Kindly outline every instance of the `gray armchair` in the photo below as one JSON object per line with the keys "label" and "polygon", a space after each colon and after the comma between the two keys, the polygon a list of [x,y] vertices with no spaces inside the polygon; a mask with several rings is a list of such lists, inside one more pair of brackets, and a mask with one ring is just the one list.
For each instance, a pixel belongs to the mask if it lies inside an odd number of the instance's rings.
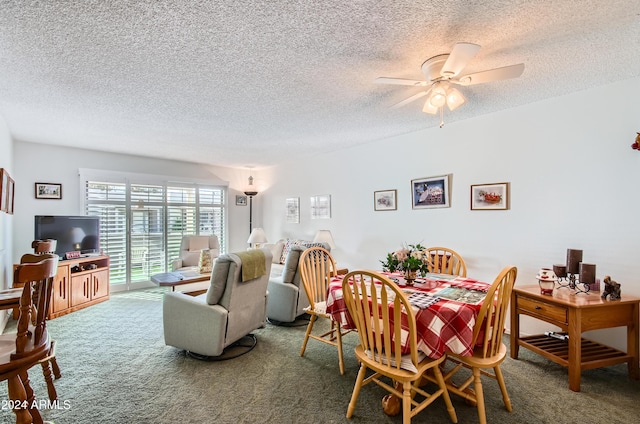
{"label": "gray armchair", "polygon": [[182,239],[178,258],[172,261],[172,270],[175,271],[184,268],[198,266],[200,255],[202,249],[209,249],[212,261],[218,257],[220,253],[219,241],[216,235],[206,235],[202,236],[194,235],[184,236]]}
{"label": "gray armchair", "polygon": [[269,249],[258,249],[264,257],[266,273],[256,278],[243,280],[243,258],[248,252],[231,253],[219,256],[213,268],[210,287],[206,293],[195,297],[179,292],[165,292],[163,303],[163,320],[165,344],[179,348],[195,354],[194,356],[220,356],[224,349],[265,324],[267,299],[267,285],[272,257]]}
{"label": "gray armchair", "polygon": [[[269,300],[267,306],[267,316],[274,324],[283,323],[289,323],[295,321],[297,317],[305,313],[304,309],[310,306],[306,293],[302,284],[298,266],[301,254],[309,247],[305,246],[293,246],[288,254],[286,258],[282,275],[270,278],[268,284]],[[329,250],[330,248],[326,243],[319,244]]]}

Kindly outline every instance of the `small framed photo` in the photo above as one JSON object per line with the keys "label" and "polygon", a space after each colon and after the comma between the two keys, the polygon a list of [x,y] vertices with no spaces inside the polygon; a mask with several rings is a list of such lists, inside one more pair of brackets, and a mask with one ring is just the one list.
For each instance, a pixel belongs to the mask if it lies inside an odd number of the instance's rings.
{"label": "small framed photo", "polygon": [[509,182],[504,182],[502,183],[483,184],[475,185],[471,185],[471,201],[470,199],[471,210],[505,210],[509,209]]}
{"label": "small framed photo", "polygon": [[318,195],[316,196],[312,196],[310,200],[311,204],[311,219],[331,219],[331,195]]}
{"label": "small framed photo", "polygon": [[35,199],[62,199],[62,184],[52,183],[45,183],[35,182]]}
{"label": "small framed photo", "polygon": [[299,202],[299,196],[294,198],[286,198],[286,223],[300,223]]}
{"label": "small framed photo", "polygon": [[247,204],[247,196],[243,195],[236,195],[236,199],[235,204],[238,206],[246,206]]}
{"label": "small framed photo", "polygon": [[14,208],[15,186],[15,181],[10,177],[8,177],[8,182],[6,200],[6,211],[9,215],[14,213]]}
{"label": "small framed photo", "polygon": [[450,207],[450,174],[446,175],[411,180],[412,196],[412,209],[441,208]]}
{"label": "small framed photo", "polygon": [[10,177],[8,173],[4,168],[0,168],[0,211],[7,212],[8,210],[8,205],[9,181]]}
{"label": "small framed photo", "polygon": [[374,211],[380,211],[397,210],[397,205],[396,201],[397,197],[397,190],[393,189],[394,190],[388,190],[374,191]]}

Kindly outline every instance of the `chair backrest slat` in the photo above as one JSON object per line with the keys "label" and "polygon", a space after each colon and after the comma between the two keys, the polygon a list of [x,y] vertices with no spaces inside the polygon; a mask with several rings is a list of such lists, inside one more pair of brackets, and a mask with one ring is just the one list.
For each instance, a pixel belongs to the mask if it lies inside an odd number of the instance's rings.
{"label": "chair backrest slat", "polygon": [[465,262],[461,255],[454,250],[444,247],[428,247],[427,249],[431,263],[429,268],[430,272],[437,273],[462,276],[466,277],[467,270]]}
{"label": "chair backrest slat", "polygon": [[517,268],[513,266],[506,266],[498,275],[489,289],[481,307],[474,329],[473,337],[474,345],[482,344],[482,357],[489,357],[497,354],[502,342],[502,336],[504,332],[504,324],[506,317],[512,291],[517,275]]}
{"label": "chair backrest slat", "polygon": [[[46,330],[46,317],[49,307],[53,284],[53,279],[57,272],[58,256],[46,257],[41,256],[39,262],[26,262],[15,267],[14,282],[23,285],[23,291],[20,302],[20,313],[17,324],[16,351],[12,357],[18,357],[28,353],[28,346],[34,351],[48,342]],[[31,320],[34,327],[32,334],[28,333]]]}
{"label": "chair backrest slat", "polygon": [[313,247],[305,250],[301,255],[299,264],[300,276],[312,309],[315,309],[315,303],[324,302],[327,298],[328,287],[332,277],[335,276],[336,265],[334,260],[328,250],[321,247]]}
{"label": "chair backrest slat", "polygon": [[403,354],[408,353],[414,366],[418,365],[417,337],[415,315],[407,297],[397,285],[385,276],[376,272],[359,270],[350,272],[344,277],[342,285],[343,297],[355,325],[360,338],[360,342],[364,350],[370,352],[370,357],[381,366],[397,369],[401,368]]}

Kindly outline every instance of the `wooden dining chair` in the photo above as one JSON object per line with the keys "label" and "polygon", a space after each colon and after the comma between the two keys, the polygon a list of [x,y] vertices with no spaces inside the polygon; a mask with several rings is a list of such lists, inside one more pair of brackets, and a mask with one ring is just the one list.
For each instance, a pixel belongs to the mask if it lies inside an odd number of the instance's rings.
{"label": "wooden dining chair", "polygon": [[[48,355],[39,361],[42,367],[45,380],[47,387],[49,398],[53,402],[57,399],[57,393],[54,385],[53,378],[57,379],[61,377],[61,372],[57,362],[55,350],[55,340],[51,340],[51,347]],[[50,253],[42,253],[38,254],[25,254],[21,257],[20,262],[21,264],[30,263],[36,263],[41,261],[44,259],[58,259],[57,255]],[[32,308],[32,321],[37,315],[37,302],[34,302]],[[38,286],[34,292],[34,299],[38,299],[40,295],[39,289],[43,286]],[[44,314],[48,314],[48,309]],[[50,292],[48,296],[52,296]]]}
{"label": "wooden dining chair", "polygon": [[[321,247],[313,247],[305,250],[300,257],[299,264],[300,277],[310,305],[304,312],[309,313],[310,318],[300,352],[300,357],[304,355],[309,338],[317,340],[337,347],[338,353],[340,374],[345,374],[342,344],[342,336],[352,331],[342,329],[339,323],[333,320],[326,310],[326,303],[329,283],[336,274],[336,264],[328,250]],[[318,318],[327,319],[330,323],[330,329],[322,334],[313,333],[314,324]]]}
{"label": "wooden dining chair", "polygon": [[34,240],[31,246],[34,250],[34,254],[43,254],[47,253],[54,254],[57,246],[57,240],[53,239],[45,239],[43,240]]}
{"label": "wooden dining chair", "polygon": [[[415,315],[407,297],[396,284],[385,276],[371,271],[354,271],[348,273],[343,280],[343,296],[360,338],[360,343],[355,349],[355,354],[361,365],[357,377],[347,412],[347,419],[352,417],[360,391],[363,386],[373,382],[385,389],[402,400],[403,424],[409,424],[413,417],[442,395],[451,420],[456,423],[457,417],[439,367],[446,357],[431,359],[417,349],[417,328]],[[421,386],[422,378],[430,369],[432,370],[439,389],[429,393]],[[401,385],[402,391],[385,381],[381,377],[386,377]],[[374,372],[371,376],[366,376],[368,368]]]}
{"label": "wooden dining chair", "polygon": [[467,272],[465,261],[460,254],[453,250],[445,247],[428,247],[427,251],[430,257],[431,262],[429,272],[436,273],[454,275],[465,277]]}
{"label": "wooden dining chair", "polygon": [[[489,289],[482,305],[473,330],[473,339],[474,351],[472,356],[464,356],[451,353],[447,353],[447,359],[454,363],[455,367],[444,375],[449,391],[464,398],[477,407],[480,424],[486,424],[486,416],[484,398],[481,380],[481,374],[497,380],[506,409],[510,412],[512,408],[500,366],[506,357],[507,349],[502,340],[507,309],[517,274],[517,268],[513,266],[507,266],[500,272]],[[464,381],[460,383],[454,383],[452,377],[463,368],[471,369],[471,375]]]}
{"label": "wooden dining chair", "polygon": [[[16,423],[20,424],[35,423],[43,423],[40,413],[36,406],[35,395],[29,381],[28,370],[49,355],[51,347],[50,341],[46,327],[46,314],[48,309],[54,277],[57,271],[57,257],[44,259],[36,263],[27,263],[18,265],[15,270],[15,280],[24,284],[20,301],[20,313],[15,334],[0,335],[0,381],[8,380],[8,395],[13,404],[20,405],[28,405],[28,408],[15,408]],[[35,313],[35,319],[31,318]]]}

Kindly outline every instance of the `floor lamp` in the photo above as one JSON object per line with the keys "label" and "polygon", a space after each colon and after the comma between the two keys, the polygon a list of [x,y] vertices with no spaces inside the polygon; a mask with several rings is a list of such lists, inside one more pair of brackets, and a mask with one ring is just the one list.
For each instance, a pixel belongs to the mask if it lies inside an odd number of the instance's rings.
{"label": "floor lamp", "polygon": [[249,233],[251,236],[252,228],[252,202],[253,196],[257,195],[258,193],[255,188],[253,184],[253,180],[254,180],[252,176],[249,176],[249,182],[248,186],[244,192],[244,194],[248,196],[249,198]]}

